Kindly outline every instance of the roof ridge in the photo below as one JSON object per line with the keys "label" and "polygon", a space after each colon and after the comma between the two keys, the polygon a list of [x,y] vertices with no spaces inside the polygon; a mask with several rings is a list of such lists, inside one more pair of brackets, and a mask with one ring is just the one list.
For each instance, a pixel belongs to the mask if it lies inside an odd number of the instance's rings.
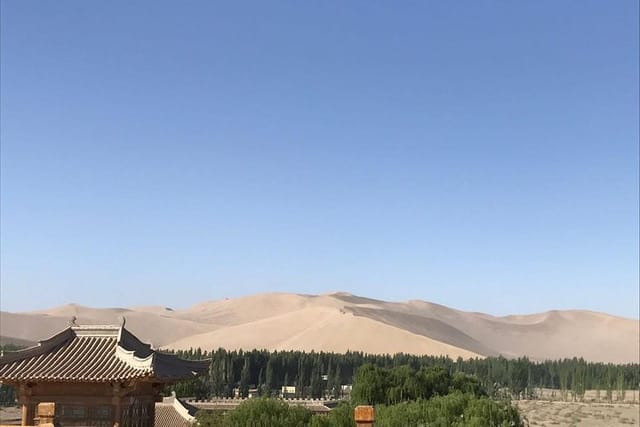
{"label": "roof ridge", "polygon": [[191,415],[188,409],[184,404],[182,401],[181,401],[176,397],[174,397],[173,400],[172,405],[175,410],[185,419],[189,421],[192,421],[196,418],[192,415]]}
{"label": "roof ridge", "polygon": [[89,336],[104,337],[106,336],[119,337],[122,327],[119,325],[103,324],[105,325],[76,325],[70,326],[70,329],[79,337]]}

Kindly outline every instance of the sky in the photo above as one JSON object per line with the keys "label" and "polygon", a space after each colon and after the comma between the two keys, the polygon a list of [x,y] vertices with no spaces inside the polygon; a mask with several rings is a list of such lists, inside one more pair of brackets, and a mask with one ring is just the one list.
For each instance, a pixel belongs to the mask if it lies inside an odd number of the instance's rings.
{"label": "sky", "polygon": [[500,315],[580,308],[639,318],[639,138],[638,1],[631,1],[364,1],[100,2],[3,0],[0,4],[0,150],[0,310],[28,311],[72,302],[95,307],[157,305],[181,308],[203,301],[266,292],[324,293],[339,291],[393,301],[421,299],[460,309]]}

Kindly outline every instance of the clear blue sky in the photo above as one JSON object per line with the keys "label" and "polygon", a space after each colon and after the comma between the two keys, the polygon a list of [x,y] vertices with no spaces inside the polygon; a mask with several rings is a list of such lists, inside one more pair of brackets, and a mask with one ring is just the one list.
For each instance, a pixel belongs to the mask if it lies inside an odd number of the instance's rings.
{"label": "clear blue sky", "polygon": [[21,311],[74,302],[92,306],[128,306],[151,303],[180,308],[200,301],[270,291],[321,293],[340,290],[382,299],[423,299],[463,309],[500,314],[583,308],[638,318],[638,270],[638,2],[634,0],[600,1],[286,1],[226,2],[32,1],[2,0],[1,5],[1,310]]}

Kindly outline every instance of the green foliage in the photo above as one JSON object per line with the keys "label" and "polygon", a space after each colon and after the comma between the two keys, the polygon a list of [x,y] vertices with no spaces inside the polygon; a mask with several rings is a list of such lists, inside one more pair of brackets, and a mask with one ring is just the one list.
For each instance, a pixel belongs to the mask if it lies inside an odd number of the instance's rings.
{"label": "green foliage", "polygon": [[[400,427],[426,425],[438,427],[521,427],[523,424],[516,408],[506,402],[494,401],[486,397],[480,397],[467,393],[455,392],[442,396],[436,396],[428,400],[421,399],[417,401],[399,403],[394,405],[378,405],[376,427]],[[291,406],[277,399],[262,398],[247,400],[235,410],[227,413],[219,412],[199,411],[196,415],[198,427],[269,427],[273,426],[292,427],[356,427],[353,417],[354,405],[344,402],[326,415],[312,415],[311,412],[301,407]]]}
{"label": "green foliage", "polygon": [[624,378],[623,373],[619,373],[618,376],[616,383],[616,397],[617,401],[624,401],[626,396],[626,390]]}
{"label": "green foliage", "polygon": [[333,409],[328,415],[324,417],[319,416],[314,418],[323,419],[330,423],[326,425],[334,427],[355,427],[354,415],[353,417],[355,405],[351,404],[347,402],[343,402]]}
{"label": "green foliage", "polygon": [[392,387],[389,380],[389,370],[378,367],[372,364],[365,364],[359,368],[354,379],[354,383],[351,395],[351,400],[356,404],[367,404],[372,405],[387,402]]}
{"label": "green foliage", "polygon": [[210,393],[207,377],[199,377],[180,382],[165,388],[164,393],[166,396],[170,395],[172,391],[175,392],[177,397],[181,398],[186,397],[190,397],[198,399],[206,399]]}
{"label": "green foliage", "polygon": [[[367,363],[386,369],[405,365],[415,371],[425,368],[439,367],[453,375],[458,372],[474,376],[479,384],[491,396],[498,396],[508,390],[514,398],[531,397],[535,388],[551,388],[560,389],[560,395],[567,397],[570,391],[579,398],[583,390],[594,389],[600,386],[615,398],[625,389],[635,389],[640,382],[640,364],[617,365],[600,363],[591,363],[579,358],[539,362],[533,362],[526,358],[510,359],[499,357],[464,360],[460,358],[455,360],[445,357],[408,355],[403,353],[392,355],[375,355],[358,352],[348,352],[343,354],[289,351],[271,352],[254,350],[250,352],[219,349],[211,353],[197,349],[177,352],[178,356],[186,358],[211,358],[210,374],[206,380],[204,390],[211,396],[230,397],[234,388],[239,388],[242,379],[244,388],[258,388],[266,395],[277,395],[283,385],[296,385],[298,397],[325,396],[341,397],[341,385],[353,383],[355,373],[359,367]],[[173,389],[180,389],[179,396],[197,396],[204,391],[197,382],[184,386],[176,385]],[[402,400],[406,393],[416,394],[409,382],[397,381],[407,385],[406,389],[394,389],[392,402]],[[429,371],[433,379],[444,372]],[[435,390],[433,394],[441,394],[447,390]],[[400,370],[395,375],[405,375]],[[325,375],[327,380],[319,380]]]}
{"label": "green foliage", "polygon": [[222,427],[225,425],[224,422],[225,414],[221,411],[212,411],[200,410],[195,414],[196,422],[199,427]]}
{"label": "green foliage", "polygon": [[365,364],[358,369],[355,376],[351,399],[356,404],[368,404],[373,405],[382,404],[391,405],[396,403],[421,399],[429,399],[434,396],[443,396],[454,391],[458,391],[477,396],[484,396],[486,393],[479,380],[474,376],[459,372],[452,376],[449,371],[441,367],[421,368],[417,371],[408,366],[397,366],[391,369],[381,368],[371,364]]}
{"label": "green foliage", "polygon": [[234,410],[227,413],[212,411],[200,411],[196,414],[197,422],[200,427],[270,427],[274,426],[291,427],[295,427],[308,426],[311,422],[313,414],[308,410],[298,406],[291,406],[278,399],[259,398],[246,400]]}
{"label": "green foliage", "polygon": [[479,427],[509,427],[524,426],[517,409],[508,403],[495,401],[485,397],[478,397],[471,394],[456,392],[443,396],[436,396],[428,400],[421,400],[388,406],[382,405],[377,408],[376,426],[383,427],[399,427],[425,425],[437,427],[456,427],[460,426]]}
{"label": "green foliage", "polygon": [[250,358],[245,358],[243,367],[241,373],[240,381],[239,385],[240,393],[240,397],[244,398],[248,397],[250,376]]}
{"label": "green foliage", "polygon": [[486,395],[486,392],[482,386],[481,382],[477,377],[462,373],[463,372],[458,372],[453,375],[451,382],[451,388],[462,392],[478,396]]}

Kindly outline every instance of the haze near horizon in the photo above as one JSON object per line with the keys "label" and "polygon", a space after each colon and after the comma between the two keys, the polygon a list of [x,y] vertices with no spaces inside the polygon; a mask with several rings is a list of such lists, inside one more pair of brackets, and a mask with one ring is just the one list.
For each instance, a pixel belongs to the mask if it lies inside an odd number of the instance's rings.
{"label": "haze near horizon", "polygon": [[639,314],[638,140],[639,136],[638,3],[594,1],[576,3],[547,1],[512,4],[464,1],[453,4],[334,2],[303,4],[288,1],[264,3],[155,2],[153,8],[125,2],[25,1],[0,2],[0,265],[0,310],[22,312],[75,302],[94,307],[153,305],[186,307],[200,301],[272,291],[317,294],[340,290],[390,301],[421,299],[460,309],[500,315],[542,312],[553,309],[585,309],[637,319]]}

